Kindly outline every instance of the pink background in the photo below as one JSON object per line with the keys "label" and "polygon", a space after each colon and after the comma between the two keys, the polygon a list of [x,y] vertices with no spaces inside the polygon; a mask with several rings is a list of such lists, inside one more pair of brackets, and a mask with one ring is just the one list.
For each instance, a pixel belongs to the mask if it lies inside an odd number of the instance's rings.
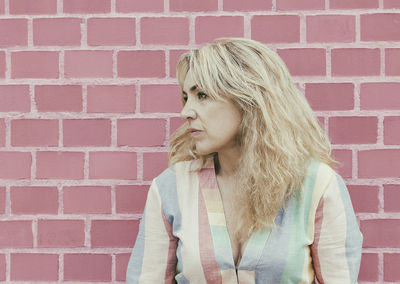
{"label": "pink background", "polygon": [[170,135],[179,125],[180,94],[175,77],[176,60],[183,51],[222,36],[242,36],[262,41],[278,52],[285,62],[323,124],[333,144],[335,157],[344,164],[337,170],[346,180],[364,237],[364,249],[359,281],[373,284],[400,280],[400,0],[85,0],[0,0],[0,281],[99,282],[124,282],[127,262],[136,236],[148,186],[153,178],[167,166],[166,153]]}

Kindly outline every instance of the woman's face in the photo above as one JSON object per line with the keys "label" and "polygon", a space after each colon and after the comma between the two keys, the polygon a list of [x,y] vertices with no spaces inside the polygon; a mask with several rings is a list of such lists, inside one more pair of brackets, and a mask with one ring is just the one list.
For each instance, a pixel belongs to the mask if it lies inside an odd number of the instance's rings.
{"label": "woman's face", "polygon": [[195,142],[197,152],[202,155],[224,151],[237,146],[235,140],[241,120],[241,114],[238,108],[234,105],[232,101],[228,99],[224,99],[214,100],[197,87],[192,77],[191,70],[186,75],[182,92],[183,98],[186,102],[181,112],[181,118],[188,120],[189,130]]}

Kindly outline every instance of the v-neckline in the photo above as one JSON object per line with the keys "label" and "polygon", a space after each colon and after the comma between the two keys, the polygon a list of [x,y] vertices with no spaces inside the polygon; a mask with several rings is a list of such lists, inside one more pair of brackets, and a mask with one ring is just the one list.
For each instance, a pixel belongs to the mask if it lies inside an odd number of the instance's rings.
{"label": "v-neckline", "polygon": [[[228,230],[224,204],[223,205],[220,189],[218,185],[214,162],[213,158],[208,158],[202,170],[206,170],[208,182],[206,183],[213,188],[201,188],[204,199],[206,204],[210,228],[215,250],[218,245],[216,241],[220,237],[215,235],[217,233],[212,228],[214,222],[212,218],[216,218],[214,210],[218,210],[218,213],[223,215],[219,217],[218,226],[223,226],[222,234],[224,234],[223,239],[226,239],[229,244],[230,256],[230,264],[232,268],[236,270],[236,272],[242,269],[249,270],[254,270],[261,256],[262,249],[264,247],[270,233],[270,230],[263,230],[256,232],[252,232],[249,238],[244,244],[244,250],[237,265],[235,265],[235,261],[233,255],[233,251],[232,242]],[[212,198],[207,198],[209,193],[206,193],[209,189],[212,194],[213,200],[209,200]],[[248,250],[251,250],[251,259],[249,254]],[[209,210],[212,206],[213,210]]]}

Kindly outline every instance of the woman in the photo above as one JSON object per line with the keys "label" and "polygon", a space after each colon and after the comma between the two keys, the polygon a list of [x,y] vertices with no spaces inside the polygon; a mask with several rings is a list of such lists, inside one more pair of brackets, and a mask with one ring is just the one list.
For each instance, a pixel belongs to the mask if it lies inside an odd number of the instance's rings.
{"label": "woman", "polygon": [[330,157],[331,150],[329,142],[303,95],[295,86],[285,65],[278,55],[262,44],[248,39],[224,38],[182,55],[177,65],[177,76],[182,92],[183,107],[181,115],[187,122],[171,136],[169,159],[170,167],[152,181],[145,210],[127,272],[127,283],[312,283],[316,280],[322,283],[356,283],[360,264],[362,239],[347,190],[343,181],[331,168],[336,162]]}

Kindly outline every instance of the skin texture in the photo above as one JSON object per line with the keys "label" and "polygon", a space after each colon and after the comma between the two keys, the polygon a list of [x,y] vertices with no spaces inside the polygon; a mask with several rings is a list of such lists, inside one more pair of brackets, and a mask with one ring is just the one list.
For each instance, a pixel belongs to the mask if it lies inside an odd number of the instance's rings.
{"label": "skin texture", "polygon": [[201,131],[192,136],[195,142],[197,151],[203,155],[217,152],[221,166],[221,174],[228,174],[233,172],[239,156],[240,152],[239,148],[235,141],[239,128],[242,117],[239,109],[235,106],[231,100],[222,98],[217,100],[213,99],[197,88],[192,76],[191,71],[189,71],[186,76],[182,92],[183,97],[186,102],[181,112],[181,117],[189,121],[189,128],[199,129]]}

